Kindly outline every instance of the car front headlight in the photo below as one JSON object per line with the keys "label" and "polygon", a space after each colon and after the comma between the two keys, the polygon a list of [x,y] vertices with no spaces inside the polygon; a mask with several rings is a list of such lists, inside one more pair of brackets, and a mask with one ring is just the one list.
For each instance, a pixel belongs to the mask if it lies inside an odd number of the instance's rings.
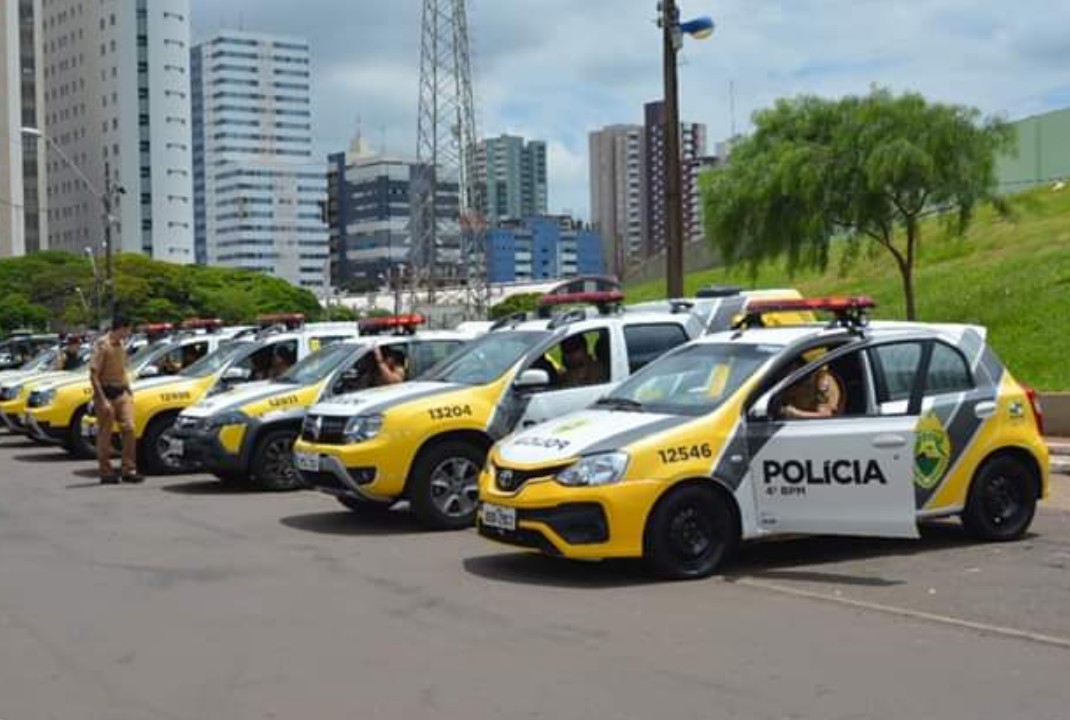
{"label": "car front headlight", "polygon": [[28,400],[28,406],[34,408],[40,408],[52,405],[56,398],[56,389],[32,391]]}
{"label": "car front headlight", "polygon": [[17,399],[22,389],[22,385],[17,385],[15,386],[7,386],[0,389],[0,401],[5,402],[9,402]]}
{"label": "car front headlight", "polygon": [[558,474],[554,479],[560,484],[571,487],[592,487],[613,484],[618,482],[622,479],[627,468],[629,458],[626,453],[617,451],[588,456],[581,459]]}
{"label": "car front headlight", "polygon": [[350,418],[346,424],[344,431],[344,438],[347,443],[358,443],[370,440],[378,436],[382,428],[383,420],[382,415],[370,415],[366,416],[357,416]]}
{"label": "car front headlight", "polygon": [[205,427],[210,431],[218,430],[224,427],[235,425],[242,425],[248,422],[248,416],[239,411],[230,411],[215,415],[210,416],[202,421]]}

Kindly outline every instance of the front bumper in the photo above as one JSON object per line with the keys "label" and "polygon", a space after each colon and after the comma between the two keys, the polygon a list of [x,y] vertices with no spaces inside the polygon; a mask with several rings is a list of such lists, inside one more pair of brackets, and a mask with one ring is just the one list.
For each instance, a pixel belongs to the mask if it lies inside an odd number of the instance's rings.
{"label": "front bumper", "polygon": [[515,510],[515,529],[509,530],[487,526],[482,511],[478,515],[477,530],[482,537],[505,544],[537,550],[546,554],[578,559],[638,558],[643,556],[646,521],[663,489],[663,484],[655,481],[633,480],[606,486],[586,488],[565,487],[547,478],[529,481],[513,494],[494,487],[488,473],[484,472],[480,484],[480,499],[482,503]]}
{"label": "front bumper", "polygon": [[245,429],[244,435],[236,453],[226,448],[220,440],[219,428],[207,428],[199,427],[187,428],[175,426],[170,433],[171,440],[182,443],[182,455],[183,463],[191,467],[201,468],[211,473],[220,474],[249,475],[251,462],[250,443],[243,441],[250,433],[249,427]]}
{"label": "front bumper", "polygon": [[62,444],[66,441],[68,434],[68,427],[55,427],[46,421],[40,421],[34,414],[28,413],[24,417],[24,423],[26,427],[26,431],[29,436],[39,441],[54,444]]}
{"label": "front bumper", "polygon": [[365,442],[351,445],[327,445],[315,444],[299,439],[294,448],[295,453],[317,458],[318,470],[298,469],[308,486],[329,494],[345,496],[381,503],[398,499],[404,494],[408,470],[415,448],[412,443],[400,442],[386,434]]}
{"label": "front bumper", "polygon": [[22,414],[11,412],[2,412],[0,416],[4,426],[9,432],[17,434],[24,434],[28,433]]}

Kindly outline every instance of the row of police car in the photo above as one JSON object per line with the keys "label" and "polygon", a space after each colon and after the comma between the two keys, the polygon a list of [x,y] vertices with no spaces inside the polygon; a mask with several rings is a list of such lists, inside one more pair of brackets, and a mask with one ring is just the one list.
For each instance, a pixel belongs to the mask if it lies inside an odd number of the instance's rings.
{"label": "row of police car", "polygon": [[[1023,536],[1048,488],[1048,461],[1037,394],[1014,379],[987,344],[983,327],[868,321],[873,302],[863,297],[804,299],[795,291],[746,292],[714,287],[694,299],[624,306],[619,287],[601,278],[569,282],[542,298],[539,312],[437,332],[419,331],[419,316],[380,318],[353,325],[302,325],[297,317],[268,318],[271,329],[228,331],[207,324],[147,345],[131,358],[140,467],[151,474],[203,470],[223,482],[251,484],[267,490],[316,489],[357,513],[380,513],[404,500],[427,528],[451,529],[475,526],[489,540],[569,559],[644,558],[656,573],[674,579],[713,574],[741,541],[795,533],[917,537],[919,521],[956,515],[977,538],[1001,542]],[[0,377],[0,412],[9,428],[83,456],[92,453],[95,424],[87,376],[78,371],[63,375]],[[820,413],[787,412],[786,407],[828,381],[836,384],[833,406]],[[387,354],[402,360],[407,382],[383,385],[377,357]]]}

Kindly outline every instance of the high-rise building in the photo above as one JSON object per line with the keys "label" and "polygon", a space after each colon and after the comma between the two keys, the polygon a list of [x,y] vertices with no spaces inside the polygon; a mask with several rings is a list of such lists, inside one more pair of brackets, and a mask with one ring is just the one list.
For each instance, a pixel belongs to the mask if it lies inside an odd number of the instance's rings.
{"label": "high-rise building", "polygon": [[0,140],[0,256],[17,256],[47,248],[47,202],[45,157],[36,138],[23,134],[22,127],[42,128],[44,124],[44,104],[41,0],[3,0],[0,4]]}
{"label": "high-rise building", "polygon": [[546,213],[548,204],[547,149],[545,141],[526,141],[523,137],[503,135],[496,138],[485,138],[477,147],[475,167],[475,180],[480,186],[475,195],[482,205],[479,209],[484,213],[489,224],[493,225],[504,220],[515,220]]}
{"label": "high-rise building", "polygon": [[[644,254],[648,257],[662,252],[666,248],[667,236],[665,163],[665,133],[666,119],[664,102],[658,101],[645,104],[644,145],[645,158],[643,199],[644,203],[643,218]],[[692,164],[697,158],[706,155],[706,128],[704,124],[694,123],[680,123],[680,149],[682,174],[683,236],[684,240],[701,235],[702,229],[700,209],[696,200],[698,196]]]}
{"label": "high-rise building", "polygon": [[329,238],[323,210],[327,199],[327,177],[323,163],[312,160],[310,45],[303,39],[227,30],[196,46],[191,53],[197,260],[206,264],[249,269],[279,276],[313,291],[325,291],[328,280]]}
{"label": "high-rise building", "polygon": [[110,186],[117,192],[110,219],[112,250],[146,254],[161,260],[182,263],[194,261],[192,172],[189,72],[189,0],[131,0],[127,2],[92,2],[88,0],[50,0],[41,4],[41,36],[45,113],[38,153],[47,154],[48,204],[48,247],[81,253],[85,247],[101,252],[105,233],[102,196]]}
{"label": "high-rise building", "polygon": [[622,276],[630,265],[643,253],[643,215],[644,161],[643,128],[638,125],[613,125],[591,133],[589,137],[590,209],[592,225],[601,238],[604,266],[617,276]]}
{"label": "high-rise building", "polygon": [[409,160],[389,157],[372,151],[358,133],[348,151],[329,155],[328,186],[328,219],[331,248],[331,282],[334,287],[357,291],[373,289],[383,284],[381,277],[396,267],[410,262],[411,243],[410,228],[412,176],[416,164]]}
{"label": "high-rise building", "polygon": [[597,233],[572,218],[563,216],[539,216],[520,221],[508,221],[487,232],[488,283],[523,282],[537,280],[566,279],[587,275],[600,275],[605,271],[602,256],[601,240]]}

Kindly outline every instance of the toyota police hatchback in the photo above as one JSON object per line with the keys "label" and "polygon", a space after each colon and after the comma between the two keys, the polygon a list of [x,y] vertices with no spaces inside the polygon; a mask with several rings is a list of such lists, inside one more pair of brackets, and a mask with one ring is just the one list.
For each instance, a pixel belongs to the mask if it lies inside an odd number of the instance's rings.
{"label": "toyota police hatchback", "polygon": [[384,508],[406,497],[420,520],[429,527],[446,529],[470,526],[474,520],[478,493],[478,475],[492,444],[518,427],[533,425],[585,407],[627,376],[666,351],[698,336],[703,328],[695,316],[679,313],[616,313],[615,306],[622,298],[619,291],[560,293],[544,299],[544,308],[591,301],[602,308],[573,310],[554,318],[529,320],[516,316],[502,320],[491,332],[469,344],[425,376],[402,386],[382,387],[332,399],[311,408],[295,448],[295,462],[307,485],[334,496],[351,509]]}
{"label": "toyota police hatchback", "polygon": [[[250,482],[256,487],[269,490],[292,490],[303,486],[294,466],[292,450],[308,408],[315,403],[377,384],[378,369],[374,353],[376,349],[402,358],[407,378],[419,375],[457,350],[472,334],[456,332],[414,332],[424,318],[415,315],[370,319],[360,323],[361,337],[339,342],[310,355],[275,380],[253,383],[200,401],[180,413],[171,433],[172,439],[182,444],[184,465],[201,467],[225,482]],[[382,330],[398,334],[374,335]]]}
{"label": "toyota police hatchback", "polygon": [[918,519],[957,516],[978,539],[1000,541],[1020,538],[1033,520],[1036,502],[1048,492],[1048,451],[1042,439],[1042,418],[1034,392],[1014,379],[985,342],[985,330],[975,326],[910,323],[866,323],[864,313],[873,303],[865,298],[754,303],[749,311],[832,310],[838,319],[829,326],[747,328],[707,336],[667,354],[624,382],[591,408],[515,434],[494,447],[481,477],[479,531],[485,538],[569,558],[643,557],[658,574],[676,579],[711,575],[740,540],[801,533],[917,538]]}

